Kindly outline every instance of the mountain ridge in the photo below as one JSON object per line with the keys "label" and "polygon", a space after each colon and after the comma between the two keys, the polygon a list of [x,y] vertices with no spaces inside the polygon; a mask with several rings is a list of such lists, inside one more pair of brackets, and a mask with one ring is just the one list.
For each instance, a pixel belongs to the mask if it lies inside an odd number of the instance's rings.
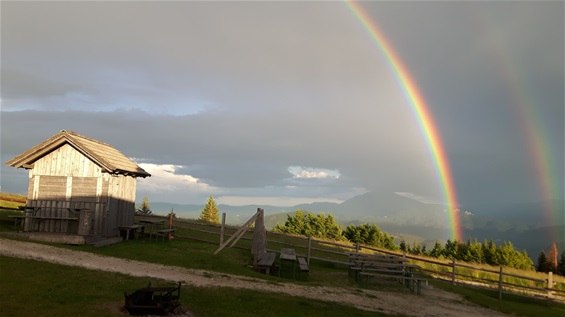
{"label": "mountain ridge", "polygon": [[[448,213],[443,205],[426,203],[393,193],[369,192],[354,197],[341,203],[319,202],[288,207],[263,205],[232,206],[224,204],[218,205],[220,212],[226,212],[228,224],[238,225],[244,222],[260,208],[264,209],[266,214],[265,219],[267,227],[271,228],[278,223],[284,224],[287,215],[297,210],[304,210],[316,213],[331,213],[341,225],[369,223],[377,224],[381,229],[400,239],[407,237],[417,242],[430,243],[451,239],[451,230]],[[536,202],[495,206],[478,210],[469,207],[467,211],[458,211],[465,239],[475,239],[481,241],[487,239],[499,242],[510,241],[519,249],[526,249],[531,257],[550,247],[552,241],[547,232],[555,232],[554,237],[560,250],[565,249],[565,222],[563,222],[563,201],[554,201],[550,204],[558,207],[554,219],[546,219],[539,212],[548,202]],[[150,204],[156,214],[165,214],[172,210],[180,217],[198,218],[204,205],[154,202]],[[269,218],[276,217],[276,223]]]}

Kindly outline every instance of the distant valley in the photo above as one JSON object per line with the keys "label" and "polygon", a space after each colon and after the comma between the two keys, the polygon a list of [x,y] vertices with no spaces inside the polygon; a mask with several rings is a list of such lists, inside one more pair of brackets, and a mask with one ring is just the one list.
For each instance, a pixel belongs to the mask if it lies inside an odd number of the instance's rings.
{"label": "distant valley", "polygon": [[[319,203],[305,204],[288,207],[250,205],[240,206],[219,205],[220,212],[226,212],[226,223],[235,225],[243,223],[259,208],[263,208],[266,214],[265,221],[268,228],[274,227],[277,223],[284,224],[287,214],[300,209],[316,213],[331,213],[344,227],[350,224],[375,223],[384,231],[395,236],[398,241],[404,240],[410,243],[415,241],[430,246],[437,241],[443,242],[450,238],[451,232],[447,213],[441,205],[423,203],[400,195],[371,192],[352,198],[339,204],[333,203]],[[543,209],[541,203],[487,207],[469,212],[461,211],[460,216],[465,239],[494,240],[498,244],[508,240],[518,249],[527,251],[531,258],[535,260],[540,252],[549,248],[552,238],[556,240],[560,251],[565,251],[565,221],[563,215],[563,201],[553,203],[561,208],[556,214],[556,219],[551,223],[538,211]],[[179,217],[198,218],[204,205],[191,205],[151,202],[151,208],[157,214],[165,214],[173,210]]]}

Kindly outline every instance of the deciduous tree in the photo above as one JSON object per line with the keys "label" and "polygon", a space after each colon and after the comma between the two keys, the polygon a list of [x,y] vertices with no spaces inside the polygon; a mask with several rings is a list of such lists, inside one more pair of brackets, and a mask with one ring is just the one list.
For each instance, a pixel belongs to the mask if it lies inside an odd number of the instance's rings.
{"label": "deciduous tree", "polygon": [[558,260],[558,256],[559,256],[556,242],[554,241],[551,246],[550,250],[547,257],[548,266],[551,272],[557,272]]}
{"label": "deciduous tree", "polygon": [[293,214],[288,215],[284,225],[277,224],[273,230],[273,231],[287,233],[296,234],[321,238],[337,240],[343,240],[343,237],[341,228],[337,223],[334,217],[330,214],[326,215],[322,213],[317,215],[303,210],[298,210]]}
{"label": "deciduous tree", "polygon": [[369,245],[388,249],[392,250],[397,249],[393,237],[380,230],[378,226],[374,224],[363,224],[358,226],[350,225],[344,230],[343,234],[345,238],[352,242],[357,243],[361,243]]}

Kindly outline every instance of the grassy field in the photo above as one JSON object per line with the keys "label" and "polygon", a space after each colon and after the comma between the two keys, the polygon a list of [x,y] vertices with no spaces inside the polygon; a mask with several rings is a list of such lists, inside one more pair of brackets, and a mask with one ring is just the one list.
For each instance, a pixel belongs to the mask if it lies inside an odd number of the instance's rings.
{"label": "grassy field", "polygon": [[0,192],[0,208],[16,209],[20,206],[25,205],[26,201],[26,197],[22,195],[18,194],[14,194],[2,192]]}
{"label": "grassy field", "polygon": [[[121,304],[123,291],[131,291],[147,284],[147,279],[132,278],[116,274],[88,271],[81,269],[0,257],[0,316],[33,316],[78,315],[73,312],[91,304],[97,306],[92,316],[118,316],[122,313],[117,309]],[[118,257],[240,275],[266,279],[276,282],[282,280],[278,277],[261,275],[250,268],[250,253],[248,249],[227,248],[215,257],[212,253],[218,246],[189,239],[177,239],[165,242],[145,239],[140,239],[100,248],[89,246],[60,246],[67,248]],[[335,305],[272,294],[226,289],[198,289],[184,287],[183,292],[183,302],[199,316],[224,316],[226,311],[230,312],[229,316],[279,316],[278,314],[263,313],[264,306],[274,305],[287,312],[280,316],[296,315],[303,316],[329,316],[326,309],[330,305],[332,313],[337,310],[341,315],[354,316],[369,316],[365,313],[346,306],[334,310]],[[553,303],[516,296],[505,295],[503,301],[499,301],[497,292],[454,286],[438,282],[438,286],[460,294],[469,300],[483,306],[520,316],[565,316],[565,306]],[[345,267],[335,264],[312,260],[309,280],[303,283],[310,285],[347,286],[355,287],[354,282],[348,279]],[[0,231],[14,231],[13,222],[7,215],[19,212],[11,210],[0,210]],[[217,234],[204,235],[187,227],[179,229],[179,236],[197,236],[203,239],[217,239]],[[394,285],[385,289],[391,292],[408,292],[404,287]],[[228,302],[217,305],[219,296],[229,298]],[[74,300],[75,293],[82,298],[88,298],[88,305],[82,300]],[[250,241],[243,241],[237,245],[246,248]],[[296,310],[289,314],[286,305],[292,306]],[[285,240],[292,243],[293,237],[286,237]],[[25,301],[30,295],[34,300]],[[70,282],[76,278],[79,283]],[[91,285],[96,285],[95,290],[91,289]],[[56,301],[50,304],[50,298]],[[26,305],[16,304],[26,302]]]}
{"label": "grassy field", "polygon": [[[154,285],[172,285],[166,282],[133,277],[120,274],[88,270],[28,260],[0,257],[0,266],[4,274],[0,274],[0,316],[24,316],[79,316],[88,317],[123,316],[127,314],[122,311],[124,291],[131,292],[136,289],[145,286],[150,282]],[[347,306],[270,293],[263,293],[246,290],[235,290],[227,288],[200,288],[183,286],[181,292],[182,306],[200,317],[229,316],[239,317],[250,316],[347,316],[386,316],[378,313],[362,311]]]}
{"label": "grassy field", "polygon": [[548,317],[560,317],[565,316],[565,304],[559,304],[545,300],[510,294],[503,294],[503,300],[498,300],[498,292],[494,290],[490,290],[466,287],[454,286],[448,283],[434,281],[433,285],[444,290],[462,295],[466,299],[481,306],[508,314],[518,316],[522,316],[537,317],[541,316]]}

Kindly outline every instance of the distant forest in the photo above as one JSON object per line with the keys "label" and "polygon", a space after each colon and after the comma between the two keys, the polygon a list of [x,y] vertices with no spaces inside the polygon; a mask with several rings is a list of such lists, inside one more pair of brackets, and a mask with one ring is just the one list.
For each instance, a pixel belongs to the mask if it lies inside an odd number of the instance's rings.
{"label": "distant forest", "polygon": [[538,262],[535,266],[526,251],[520,251],[515,249],[511,242],[505,242],[498,245],[492,240],[487,240],[480,242],[475,240],[461,241],[455,241],[449,240],[444,244],[436,242],[433,248],[428,250],[422,244],[416,243],[410,245],[402,240],[397,246],[393,236],[384,232],[375,224],[348,225],[343,231],[332,215],[323,213],[315,214],[302,210],[298,210],[288,215],[284,225],[277,224],[272,231],[340,241],[349,241],[353,243],[360,243],[376,247],[392,250],[400,250],[412,255],[423,255],[436,258],[451,259],[468,262],[510,267],[527,270],[535,270],[543,272],[552,272],[565,276],[565,251],[558,257],[557,244],[553,243],[549,256],[542,252],[538,258]]}

